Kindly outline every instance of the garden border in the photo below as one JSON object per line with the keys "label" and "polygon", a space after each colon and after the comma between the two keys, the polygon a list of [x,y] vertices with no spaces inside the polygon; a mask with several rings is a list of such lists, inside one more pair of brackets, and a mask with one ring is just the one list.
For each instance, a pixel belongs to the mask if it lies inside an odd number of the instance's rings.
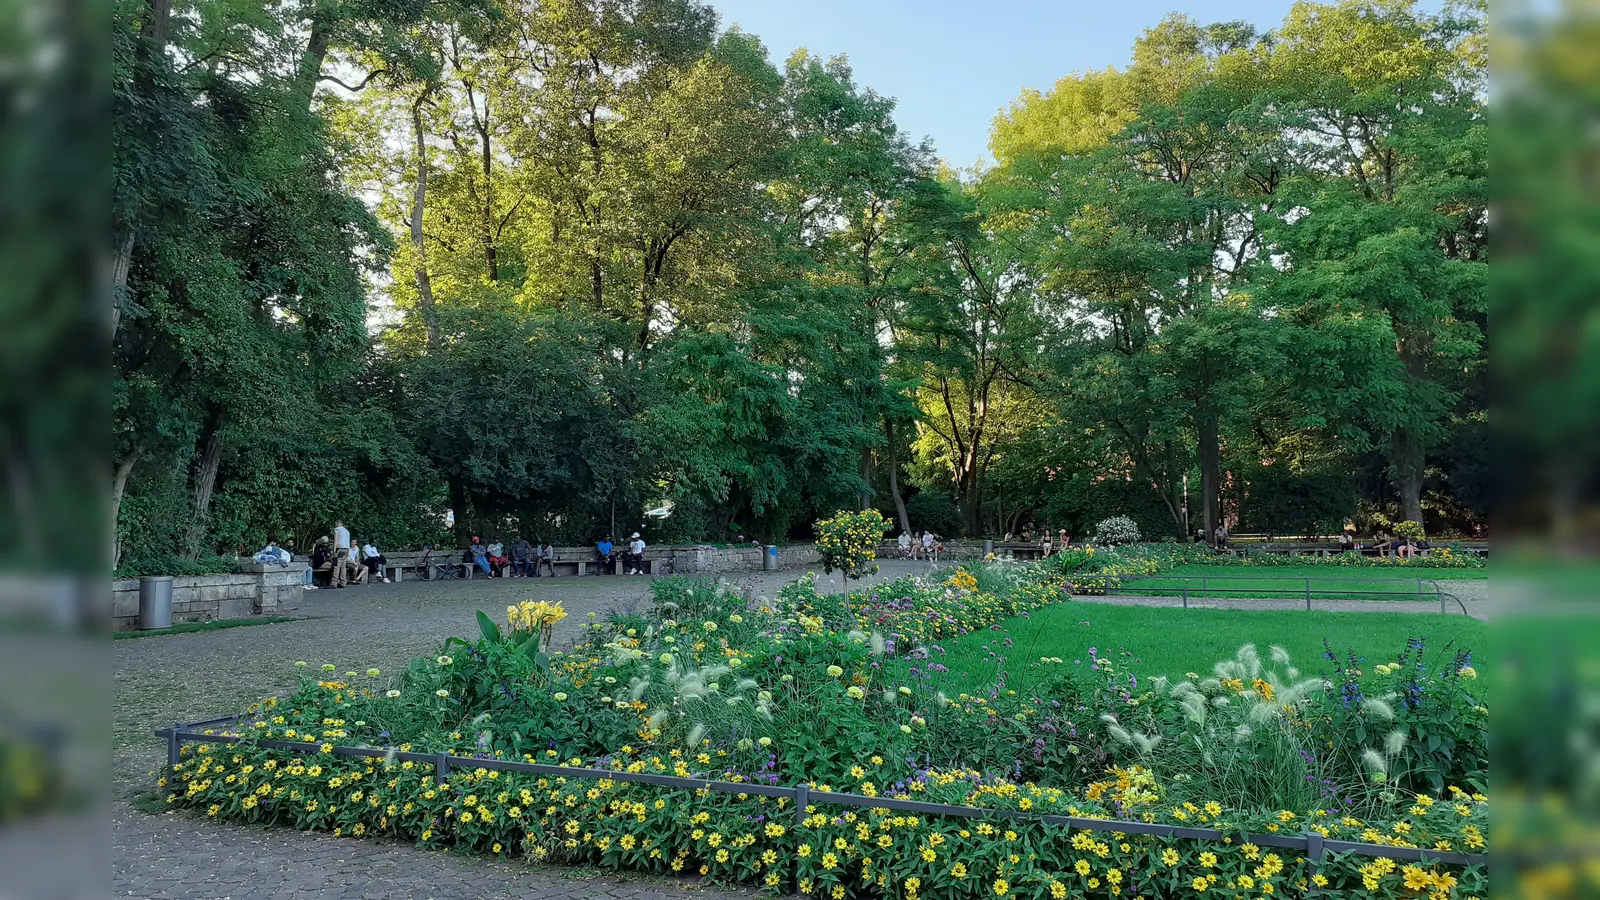
{"label": "garden border", "polygon": [[[389,748],[336,745],[329,752],[337,756],[433,763],[437,782],[444,784],[452,768],[467,770],[480,768],[568,778],[634,782],[671,788],[749,794],[791,799],[795,804],[795,823],[802,823],[811,805],[828,804],[967,818],[1007,818],[1080,829],[1141,834],[1160,838],[1216,842],[1238,838],[1246,842],[1304,852],[1308,862],[1308,873],[1314,873],[1327,853],[1386,858],[1403,862],[1440,863],[1465,866],[1487,865],[1490,855],[1403,847],[1326,839],[1314,832],[1299,835],[1230,833],[1221,830],[1119,820],[1033,814],[1016,810],[988,809],[815,790],[804,784],[791,787],[683,778],[675,776],[539,764],[498,759],[454,756],[446,752],[422,753]],[[237,715],[155,730],[154,735],[168,741],[168,779],[172,778],[184,743],[236,744],[247,741],[258,747],[306,753],[323,753],[319,743],[278,740],[253,740],[241,734],[216,733],[216,727],[237,724],[241,718]]]}

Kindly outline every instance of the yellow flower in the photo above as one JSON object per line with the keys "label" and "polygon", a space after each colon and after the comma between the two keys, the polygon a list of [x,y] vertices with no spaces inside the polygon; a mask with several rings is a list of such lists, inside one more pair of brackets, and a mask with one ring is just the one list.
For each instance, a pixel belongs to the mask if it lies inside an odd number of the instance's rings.
{"label": "yellow flower", "polygon": [[993,890],[996,896],[1004,896],[1010,892],[1010,884],[1004,879],[996,879],[993,885]]}
{"label": "yellow flower", "polygon": [[1206,878],[1202,877],[1195,877],[1191,883],[1192,888],[1197,892],[1203,893],[1208,890],[1210,885]]}

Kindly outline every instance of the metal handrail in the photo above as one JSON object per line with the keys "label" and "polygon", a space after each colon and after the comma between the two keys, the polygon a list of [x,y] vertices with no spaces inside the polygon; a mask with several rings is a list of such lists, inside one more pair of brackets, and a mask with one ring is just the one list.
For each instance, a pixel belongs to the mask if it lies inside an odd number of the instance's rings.
{"label": "metal handrail", "polygon": [[[1370,597],[1375,595],[1414,598],[1425,596],[1424,585],[1431,586],[1443,614],[1448,614],[1448,601],[1455,601],[1464,615],[1470,615],[1462,601],[1453,594],[1444,590],[1437,580],[1420,578],[1375,578],[1355,576],[1311,576],[1298,579],[1266,576],[1158,574],[1140,575],[1108,575],[1090,573],[1065,576],[1075,584],[1094,584],[1097,580],[1106,595],[1123,586],[1123,582],[1156,579],[1171,581],[1200,581],[1199,592],[1210,593],[1210,581],[1254,582],[1302,580],[1306,610],[1312,609],[1313,594]],[[1389,582],[1415,584],[1417,591],[1391,591],[1315,589],[1311,586],[1314,581],[1381,583]],[[1284,588],[1268,588],[1228,587],[1229,593],[1260,594],[1262,599],[1289,599]],[[1191,588],[1186,586],[1154,588],[1164,593],[1181,596],[1183,605],[1187,609]]]}
{"label": "metal handrail", "polygon": [[[1148,835],[1169,840],[1220,841],[1238,839],[1262,846],[1280,847],[1305,853],[1312,872],[1329,851],[1410,862],[1436,862],[1465,866],[1486,865],[1489,855],[1331,840],[1311,831],[1305,835],[1230,833],[1217,829],[1185,827],[1125,820],[1037,814],[1014,810],[989,809],[816,790],[809,783],[788,787],[533,763],[398,750],[391,747],[362,747],[335,745],[330,752],[337,756],[433,763],[437,783],[444,784],[451,769],[489,769],[568,778],[632,782],[677,789],[766,796],[794,801],[796,825],[802,824],[811,805],[840,805],[966,818],[1004,818],[1072,828]],[[251,744],[258,747],[305,753],[322,753],[320,743],[253,739],[243,735],[214,733],[210,726],[240,721],[237,715],[155,730],[154,735],[168,741],[168,776],[170,784],[184,743]]]}

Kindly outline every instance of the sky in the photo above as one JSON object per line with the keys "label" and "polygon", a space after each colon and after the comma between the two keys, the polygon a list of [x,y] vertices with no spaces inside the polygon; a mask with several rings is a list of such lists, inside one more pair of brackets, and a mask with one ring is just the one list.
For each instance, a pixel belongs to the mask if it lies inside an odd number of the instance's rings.
{"label": "sky", "polygon": [[799,46],[822,58],[842,54],[849,58],[857,84],[897,99],[895,122],[915,140],[930,136],[939,155],[952,166],[967,167],[979,161],[992,162],[987,146],[991,121],[1028,86],[1046,92],[1060,77],[1075,72],[1128,64],[1135,38],[1170,12],[1183,12],[1202,23],[1243,19],[1263,30],[1280,25],[1293,0],[978,0],[959,3],[939,0],[708,0],[721,14],[724,27],[735,25],[760,37],[777,65]]}

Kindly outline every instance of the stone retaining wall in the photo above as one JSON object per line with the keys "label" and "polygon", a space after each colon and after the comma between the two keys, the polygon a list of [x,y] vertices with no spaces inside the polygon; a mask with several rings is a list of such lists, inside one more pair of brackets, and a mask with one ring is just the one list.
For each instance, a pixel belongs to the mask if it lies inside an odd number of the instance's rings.
{"label": "stone retaining wall", "polygon": [[[744,571],[757,571],[763,568],[764,550],[752,546],[727,549],[671,548],[674,565],[679,573],[697,575]],[[821,558],[814,545],[796,545],[787,547],[779,547],[779,563],[782,569],[820,564]]]}
{"label": "stone retaining wall", "polygon": [[[239,573],[201,576],[177,576],[173,578],[173,622],[201,622],[225,619],[282,615],[299,607],[307,566],[303,563],[291,563],[286,567],[245,561],[239,564]],[[138,627],[139,579],[118,579],[112,582],[112,627],[116,630],[130,630]]]}

